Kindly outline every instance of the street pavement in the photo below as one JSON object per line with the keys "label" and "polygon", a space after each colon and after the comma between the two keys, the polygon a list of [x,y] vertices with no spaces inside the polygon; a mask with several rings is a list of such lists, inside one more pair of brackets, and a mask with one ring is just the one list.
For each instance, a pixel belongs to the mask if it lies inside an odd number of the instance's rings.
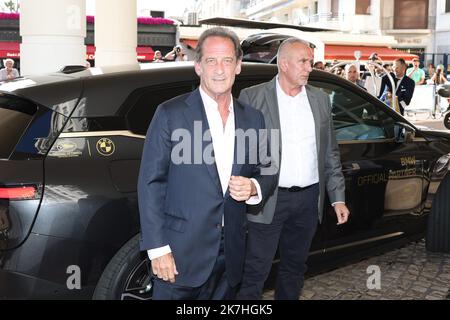
{"label": "street pavement", "polygon": [[[450,254],[431,253],[426,251],[424,239],[409,244],[401,248],[379,255],[321,274],[312,277],[306,278],[304,288],[299,300],[425,300],[450,300]],[[374,287],[375,282],[373,282],[374,268],[380,268],[379,288]],[[272,300],[274,292],[271,288],[263,293],[263,300]]]}
{"label": "street pavement", "polygon": [[406,118],[414,124],[420,126],[425,126],[433,129],[449,131],[450,133],[450,130],[446,129],[443,122],[443,118],[442,116],[435,119],[431,117],[427,116],[429,115],[425,113],[419,113],[414,116],[406,116]]}
{"label": "street pavement", "polygon": [[[385,300],[450,300],[450,254],[436,253],[427,252],[425,248],[425,239],[416,242],[412,242],[398,249],[350,264],[325,273],[306,278],[303,290],[299,300]],[[417,125],[430,127],[434,129],[450,131],[443,126],[443,118],[437,119],[428,118],[426,114],[418,114],[414,117],[406,118]],[[274,293],[273,289],[267,289],[263,295],[263,300],[272,300]],[[379,282],[373,279],[375,269],[379,270]]]}

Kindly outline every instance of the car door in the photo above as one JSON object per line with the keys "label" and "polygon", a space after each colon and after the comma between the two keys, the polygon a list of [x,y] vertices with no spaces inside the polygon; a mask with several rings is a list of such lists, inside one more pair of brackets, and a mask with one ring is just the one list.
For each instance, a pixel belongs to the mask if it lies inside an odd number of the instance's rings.
{"label": "car door", "polygon": [[341,155],[342,169],[344,174],[346,187],[346,202],[351,212],[348,223],[338,226],[336,216],[330,205],[325,205],[323,229],[327,251],[349,248],[360,245],[371,245],[390,240],[403,235],[408,224],[412,222],[414,214],[421,211],[424,203],[423,190],[423,159],[417,156],[418,147],[414,142],[398,141],[397,136],[400,129],[396,122],[405,120],[390,110],[383,104],[362,90],[344,81],[338,81],[333,77],[309,82],[330,96],[332,110],[333,124]]}

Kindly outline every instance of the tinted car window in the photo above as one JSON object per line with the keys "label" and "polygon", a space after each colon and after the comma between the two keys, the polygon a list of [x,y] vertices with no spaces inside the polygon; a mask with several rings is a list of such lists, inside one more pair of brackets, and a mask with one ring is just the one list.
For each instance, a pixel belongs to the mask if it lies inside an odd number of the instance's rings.
{"label": "tinted car window", "polygon": [[10,155],[32,119],[37,110],[35,105],[12,96],[0,96],[0,159],[7,159]]}
{"label": "tinted car window", "polygon": [[329,95],[332,109],[333,122],[337,140],[371,140],[391,138],[394,137],[394,126],[395,120],[391,117],[383,110],[378,106],[373,104],[351,90],[332,83],[319,82],[311,80],[310,84],[320,89]]}
{"label": "tinted car window", "polygon": [[256,35],[250,36],[242,42],[241,46],[243,51],[243,61],[255,62],[270,63],[274,63],[274,60],[276,57],[279,45],[289,36],[268,33],[264,35]]}
{"label": "tinted car window", "polygon": [[196,88],[197,84],[183,84],[174,86],[158,88],[153,87],[140,89],[131,94],[127,101],[132,104],[131,108],[126,116],[129,130],[137,134],[146,134],[147,130],[158,105],[179,95],[190,92]]}

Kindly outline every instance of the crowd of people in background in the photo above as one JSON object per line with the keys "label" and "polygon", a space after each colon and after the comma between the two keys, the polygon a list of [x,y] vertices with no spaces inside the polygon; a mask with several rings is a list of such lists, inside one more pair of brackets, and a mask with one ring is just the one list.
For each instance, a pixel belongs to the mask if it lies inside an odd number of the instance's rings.
{"label": "crowd of people in background", "polygon": [[394,102],[397,110],[402,114],[405,107],[409,105],[414,91],[415,86],[426,85],[437,85],[449,83],[447,79],[443,65],[441,64],[435,67],[433,63],[429,63],[424,67],[420,69],[420,60],[413,57],[412,62],[409,66],[405,60],[400,58],[391,63],[384,63],[377,53],[372,53],[368,59],[368,63],[363,64],[356,62],[346,63],[337,61],[329,62],[316,61],[313,66],[314,69],[323,70],[337,75],[346,79],[377,97],[384,102],[394,107],[392,100],[392,92],[391,78],[397,87],[397,101]]}
{"label": "crowd of people in background", "polygon": [[[375,63],[365,67],[360,67],[354,63],[344,64],[344,65],[337,60],[325,63],[321,61],[315,62],[313,68],[315,69],[327,71],[340,76],[359,85],[364,85],[367,77],[373,74],[382,77],[386,72],[391,73],[393,72],[393,63],[384,63],[379,57],[376,52],[370,55],[368,60]],[[417,57],[412,60],[412,65],[406,71],[406,76],[414,80],[416,85],[427,84],[440,84],[448,82],[444,69],[444,65],[440,64],[436,68],[432,62],[420,69],[420,61]],[[358,81],[354,80],[355,73],[354,71],[355,67],[357,71]]]}

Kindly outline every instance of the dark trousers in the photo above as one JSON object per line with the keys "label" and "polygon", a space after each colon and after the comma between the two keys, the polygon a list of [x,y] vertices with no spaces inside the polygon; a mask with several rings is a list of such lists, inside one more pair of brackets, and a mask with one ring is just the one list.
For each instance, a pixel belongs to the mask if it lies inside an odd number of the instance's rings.
{"label": "dark trousers", "polygon": [[236,299],[260,299],[265,282],[270,272],[273,260],[278,246],[280,253],[280,259],[275,291],[275,300],[298,300],[300,291],[303,286],[304,275],[307,268],[306,263],[312,239],[316,231],[318,220],[318,205],[319,185],[315,184],[298,192],[279,190],[274,218],[271,224],[267,224],[248,222],[248,238],[243,280]]}
{"label": "dark trousers", "polygon": [[222,229],[222,234],[219,252],[211,274],[205,283],[199,287],[186,287],[177,285],[176,282],[174,284],[157,278],[154,279],[153,292],[153,299],[156,300],[234,300],[236,289],[229,286],[226,274],[225,265],[224,242],[224,233]]}

